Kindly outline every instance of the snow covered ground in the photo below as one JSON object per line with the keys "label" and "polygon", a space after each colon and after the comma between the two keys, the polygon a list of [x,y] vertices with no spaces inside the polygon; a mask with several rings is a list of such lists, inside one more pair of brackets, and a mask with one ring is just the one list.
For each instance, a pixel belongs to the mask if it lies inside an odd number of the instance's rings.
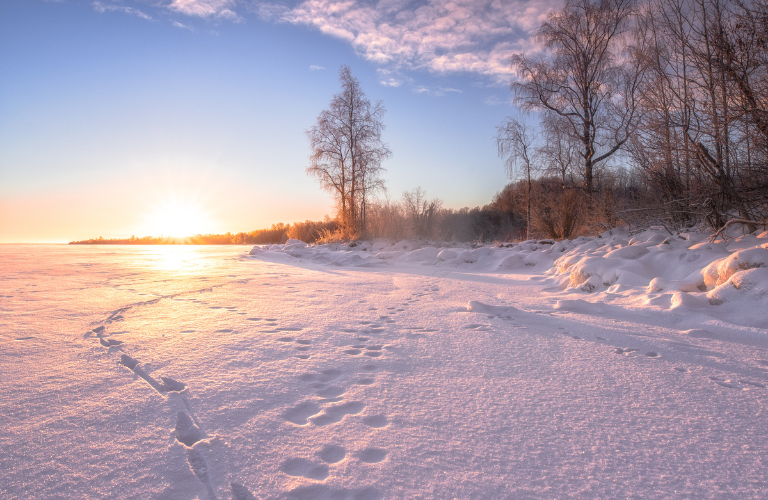
{"label": "snow covered ground", "polygon": [[768,240],[766,233],[711,243],[702,235],[671,236],[650,232],[629,237],[621,234],[563,242],[527,242],[512,247],[438,248],[409,242],[309,247],[299,242],[247,250],[241,247],[140,247],[0,246],[0,498],[271,499],[480,498],[764,498],[768,496]]}

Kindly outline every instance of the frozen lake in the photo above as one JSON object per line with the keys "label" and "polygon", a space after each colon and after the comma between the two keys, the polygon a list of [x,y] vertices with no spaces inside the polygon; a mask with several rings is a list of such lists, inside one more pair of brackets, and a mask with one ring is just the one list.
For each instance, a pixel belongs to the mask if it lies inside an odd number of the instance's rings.
{"label": "frozen lake", "polygon": [[691,314],[650,304],[634,307],[616,292],[616,304],[587,304],[588,295],[549,289],[539,268],[504,273],[397,263],[384,267],[329,265],[275,253],[248,256],[249,247],[1,245],[0,254],[0,498],[56,498],[206,499],[291,498],[316,499],[448,498],[473,499],[568,498],[764,498],[768,496],[768,347],[765,328],[702,310]]}

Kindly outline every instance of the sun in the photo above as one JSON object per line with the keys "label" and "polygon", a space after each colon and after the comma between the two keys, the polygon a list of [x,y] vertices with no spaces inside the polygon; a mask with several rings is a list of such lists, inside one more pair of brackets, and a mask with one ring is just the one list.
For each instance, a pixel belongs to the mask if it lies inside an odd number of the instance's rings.
{"label": "sun", "polygon": [[212,222],[210,215],[205,211],[201,205],[190,200],[186,200],[176,196],[170,196],[153,205],[148,215],[146,224],[152,236],[161,236],[182,238],[211,232]]}

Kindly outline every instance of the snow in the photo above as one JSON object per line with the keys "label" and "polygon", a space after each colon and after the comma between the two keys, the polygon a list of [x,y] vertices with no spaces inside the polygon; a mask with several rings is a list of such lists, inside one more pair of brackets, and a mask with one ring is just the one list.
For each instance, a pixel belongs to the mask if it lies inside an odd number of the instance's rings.
{"label": "snow", "polygon": [[765,498],[768,494],[768,435],[765,431],[768,371],[768,237],[731,233],[731,238],[710,243],[705,234],[668,235],[655,230],[631,236],[614,230],[599,237],[479,247],[408,241],[310,246],[295,240],[245,251],[240,247],[134,247],[2,246],[0,282],[0,416],[0,497],[5,498],[308,499],[457,498]]}

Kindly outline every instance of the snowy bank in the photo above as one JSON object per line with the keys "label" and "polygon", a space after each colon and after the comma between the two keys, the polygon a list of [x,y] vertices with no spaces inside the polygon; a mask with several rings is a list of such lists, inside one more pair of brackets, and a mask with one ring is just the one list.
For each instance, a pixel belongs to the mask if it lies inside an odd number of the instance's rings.
{"label": "snowy bank", "polygon": [[547,292],[564,295],[585,294],[592,303],[622,298],[634,307],[647,307],[671,310],[684,309],[703,309],[725,305],[731,314],[743,315],[747,324],[756,326],[768,322],[768,233],[736,235],[712,242],[709,234],[692,232],[673,235],[653,229],[630,236],[619,230],[613,230],[596,237],[580,237],[573,240],[531,240],[513,244],[482,246],[438,244],[405,240],[395,243],[380,240],[347,244],[308,245],[298,240],[290,240],[284,245],[256,246],[249,253],[256,258],[306,262],[339,267],[384,267],[423,266],[461,272],[503,274],[531,274],[547,276],[541,282]]}

